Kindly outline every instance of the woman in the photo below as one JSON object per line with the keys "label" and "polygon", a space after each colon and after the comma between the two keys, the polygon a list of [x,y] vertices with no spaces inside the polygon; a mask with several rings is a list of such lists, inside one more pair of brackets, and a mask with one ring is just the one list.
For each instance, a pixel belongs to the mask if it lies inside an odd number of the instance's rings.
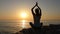
{"label": "woman", "polygon": [[[40,22],[41,16],[41,9],[39,7],[37,2],[36,1],[36,5],[31,9],[34,21],[34,23],[33,25],[31,21],[30,23],[31,27],[35,28],[36,27],[40,27],[41,26]],[[35,14],[33,10],[36,6],[37,8],[35,10]]]}

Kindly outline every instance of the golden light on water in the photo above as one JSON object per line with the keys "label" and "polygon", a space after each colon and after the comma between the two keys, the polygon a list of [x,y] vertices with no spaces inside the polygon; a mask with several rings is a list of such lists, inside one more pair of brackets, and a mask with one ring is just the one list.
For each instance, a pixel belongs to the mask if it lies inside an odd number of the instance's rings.
{"label": "golden light on water", "polygon": [[22,28],[25,28],[26,23],[25,25],[25,22],[27,21],[23,20],[22,21]]}

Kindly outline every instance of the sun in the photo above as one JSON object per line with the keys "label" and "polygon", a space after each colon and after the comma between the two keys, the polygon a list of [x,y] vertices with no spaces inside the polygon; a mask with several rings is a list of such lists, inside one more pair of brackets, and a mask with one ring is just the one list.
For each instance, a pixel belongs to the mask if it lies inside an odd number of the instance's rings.
{"label": "sun", "polygon": [[27,18],[27,13],[23,12],[20,14],[21,18]]}
{"label": "sun", "polygon": [[28,15],[25,13],[21,13],[21,17],[26,17]]}

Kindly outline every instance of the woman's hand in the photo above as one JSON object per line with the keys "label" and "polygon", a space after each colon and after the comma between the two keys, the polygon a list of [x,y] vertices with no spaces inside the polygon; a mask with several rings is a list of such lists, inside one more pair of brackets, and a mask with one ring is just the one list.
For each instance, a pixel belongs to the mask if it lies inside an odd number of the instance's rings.
{"label": "woman's hand", "polygon": [[36,6],[38,6],[38,3],[36,1]]}

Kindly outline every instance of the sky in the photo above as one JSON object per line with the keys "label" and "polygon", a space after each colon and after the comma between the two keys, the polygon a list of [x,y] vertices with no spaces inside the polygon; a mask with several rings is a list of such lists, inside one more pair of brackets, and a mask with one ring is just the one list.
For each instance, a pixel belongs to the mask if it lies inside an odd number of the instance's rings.
{"label": "sky", "polygon": [[[31,9],[36,3],[37,1],[38,3],[38,4],[42,11],[42,18],[40,19],[45,20],[60,20],[60,0],[0,0],[0,19],[27,19],[32,20],[33,19],[31,11]],[[28,15],[27,16],[26,18],[22,18],[21,15],[22,12],[24,12]]]}

